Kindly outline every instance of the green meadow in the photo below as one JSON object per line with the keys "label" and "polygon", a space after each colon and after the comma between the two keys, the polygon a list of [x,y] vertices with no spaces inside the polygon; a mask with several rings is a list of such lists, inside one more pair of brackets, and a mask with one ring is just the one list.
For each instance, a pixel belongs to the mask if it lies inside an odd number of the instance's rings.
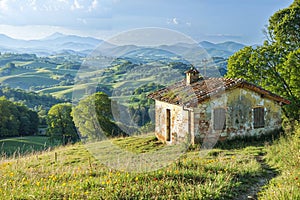
{"label": "green meadow", "polygon": [[2,156],[3,157],[20,156],[25,154],[29,154],[38,151],[42,151],[47,149],[52,146],[50,142],[48,137],[40,136],[26,136],[24,137],[14,137],[10,138],[0,139],[0,152]]}
{"label": "green meadow", "polygon": [[[28,154],[9,157],[2,157],[0,164],[0,193],[1,199],[245,199],[249,198],[270,199],[299,199],[300,189],[299,175],[300,157],[299,128],[295,133],[275,140],[270,139],[266,141],[233,142],[229,144],[220,144],[210,151],[200,154],[199,146],[191,148],[164,167],[155,168],[142,172],[128,171],[108,166],[104,157],[114,154],[110,146],[115,146],[128,154],[145,156],[149,153],[154,154],[168,147],[161,143],[152,135],[120,138],[98,142],[93,144],[102,149],[100,156],[95,154],[87,144],[77,144],[60,147],[49,148],[46,137],[36,137],[14,138],[1,140],[2,150],[11,147],[20,148],[35,149]],[[45,151],[38,151],[47,148]]]}

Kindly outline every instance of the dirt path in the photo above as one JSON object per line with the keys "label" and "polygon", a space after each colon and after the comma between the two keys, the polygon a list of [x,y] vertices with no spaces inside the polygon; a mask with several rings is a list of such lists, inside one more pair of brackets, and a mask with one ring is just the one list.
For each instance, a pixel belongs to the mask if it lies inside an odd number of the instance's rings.
{"label": "dirt path", "polygon": [[273,178],[277,175],[277,172],[273,169],[264,161],[263,156],[255,156],[256,160],[260,163],[265,172],[265,174],[257,179],[257,182],[248,189],[245,193],[241,194],[236,198],[234,199],[239,200],[256,200],[257,198],[257,194],[261,189],[264,185],[265,185]]}

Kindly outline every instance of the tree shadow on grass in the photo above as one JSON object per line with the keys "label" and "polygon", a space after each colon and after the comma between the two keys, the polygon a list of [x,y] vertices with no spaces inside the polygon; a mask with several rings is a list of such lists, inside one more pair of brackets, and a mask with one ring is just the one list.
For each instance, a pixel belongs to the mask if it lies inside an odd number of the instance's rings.
{"label": "tree shadow on grass", "polygon": [[271,145],[283,135],[284,135],[283,130],[280,129],[280,130],[273,131],[259,136],[249,136],[237,137],[231,140],[219,141],[217,143],[214,148],[225,150],[242,149],[250,146],[257,147],[263,147],[266,145]]}
{"label": "tree shadow on grass", "polygon": [[234,189],[236,194],[237,194],[234,200],[244,200],[257,199],[258,197],[258,193],[262,190],[264,186],[268,184],[270,180],[277,176],[280,173],[276,170],[278,169],[273,168],[267,164],[262,156],[254,156],[257,161],[261,166],[263,170],[263,173],[258,175],[253,176],[251,175],[247,175],[239,176],[237,177],[242,184],[241,183],[240,187]]}
{"label": "tree shadow on grass", "polygon": [[282,136],[284,135],[283,130],[276,130],[278,131],[273,131],[264,135],[252,137],[244,137],[236,138],[232,140],[223,141],[219,141],[214,148],[216,152],[215,153],[213,149],[209,154],[214,157],[225,150],[229,155],[231,151],[237,150],[243,154],[245,153],[254,157],[256,161],[260,164],[262,169],[262,173],[256,174],[236,174],[235,179],[241,183],[238,187],[234,188],[234,193],[237,195],[232,199],[240,200],[257,199],[258,192],[262,190],[263,186],[268,185],[269,181],[278,175],[279,173],[276,169],[267,164],[264,158],[266,151],[265,147],[268,145],[271,145]]}

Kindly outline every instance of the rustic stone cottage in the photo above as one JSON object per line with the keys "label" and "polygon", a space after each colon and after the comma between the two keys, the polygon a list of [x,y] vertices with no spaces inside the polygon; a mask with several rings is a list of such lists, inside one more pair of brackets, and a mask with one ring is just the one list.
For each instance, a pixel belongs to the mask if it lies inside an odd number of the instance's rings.
{"label": "rustic stone cottage", "polygon": [[197,143],[207,137],[216,137],[220,140],[229,139],[239,136],[251,136],[260,135],[281,128],[281,106],[291,103],[289,101],[260,87],[250,83],[241,79],[221,78],[207,78],[199,77],[199,73],[196,68],[192,68],[186,72],[186,79],[152,93],[148,97],[155,100],[155,134],[161,140],[169,144],[172,144],[187,140],[193,144]]}

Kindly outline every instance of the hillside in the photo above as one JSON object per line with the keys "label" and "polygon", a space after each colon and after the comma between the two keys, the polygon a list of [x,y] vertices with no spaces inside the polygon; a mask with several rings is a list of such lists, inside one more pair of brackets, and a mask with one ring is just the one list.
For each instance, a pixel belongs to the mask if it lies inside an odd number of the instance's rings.
{"label": "hillside", "polygon": [[[299,198],[299,184],[297,171],[285,171],[285,169],[293,169],[298,170],[297,165],[300,161],[288,162],[286,166],[281,165],[282,174],[268,165],[273,165],[274,159],[281,159],[290,150],[296,154],[288,154],[294,157],[299,155],[299,137],[289,140],[280,139],[273,144],[270,138],[268,145],[263,145],[267,138],[245,142],[238,141],[220,145],[214,149],[205,152],[195,148],[183,154],[175,160],[156,159],[153,163],[142,162],[131,169],[131,173],[125,170],[130,164],[131,155],[147,158],[152,154],[161,159],[159,152],[168,150],[175,151],[177,146],[166,146],[157,141],[154,136],[147,136],[121,138],[83,145],[79,144],[56,148],[42,153],[37,152],[30,155],[19,157],[17,153],[13,159],[2,158],[0,162],[0,176],[0,198],[5,199],[28,199],[32,198],[39,199],[95,199],[99,198],[110,199],[157,198],[176,199],[241,199],[256,198],[257,192],[263,189],[258,195],[261,199],[273,199],[274,195],[272,191],[276,191],[278,199],[290,199],[285,197]],[[113,146],[120,148],[125,159],[117,165],[112,165],[111,158],[117,158],[112,151]],[[280,155],[273,156],[272,153],[285,145],[286,150]],[[288,187],[281,181],[286,179],[290,182]],[[149,165],[157,166],[153,168],[139,168]],[[98,148],[97,153],[93,149],[94,145]],[[140,174],[134,171],[143,169]],[[265,154],[268,160],[263,159]],[[270,185],[266,183],[271,179]],[[292,157],[286,157],[287,161]],[[290,172],[294,174],[287,175]],[[265,188],[261,187],[266,184]],[[293,188],[292,192],[289,188]]]}
{"label": "hillside", "polygon": [[25,90],[36,91],[52,87],[74,85],[74,78],[77,72],[80,67],[82,61],[82,57],[75,55],[64,54],[60,54],[55,56],[45,57],[38,57],[34,54],[18,54],[6,53],[0,55],[0,84],[3,86],[9,86],[12,88],[17,88]]}
{"label": "hillside", "polygon": [[12,101],[15,102],[23,103],[24,104],[28,107],[32,109],[39,107],[39,106],[47,110],[49,110],[51,106],[52,106],[63,101],[62,99],[58,99],[53,97],[54,96],[48,95],[38,94],[34,92],[27,92],[23,90],[19,89],[15,89],[0,85],[0,97],[3,96]]}
{"label": "hillside", "polygon": [[227,58],[234,54],[236,52],[245,47],[245,45],[238,43],[230,41],[225,42],[221,43],[212,43],[207,41],[203,41],[199,43],[208,53],[210,56],[215,57],[220,57]]}
{"label": "hillside", "polygon": [[[89,88],[91,84],[100,84],[100,90],[112,95],[113,90],[123,90],[125,86],[129,90],[143,85],[155,80],[161,83],[171,83],[167,81],[173,76],[169,73],[175,73],[179,75],[176,80],[184,77],[184,71],[189,68],[189,63],[178,55],[166,50],[151,48],[145,48],[131,47],[132,51],[123,55],[122,54],[124,48],[128,50],[129,47],[122,47],[112,47],[109,49],[105,49],[107,52],[121,54],[121,58],[114,58],[114,62],[105,68],[99,67],[94,69],[92,76],[89,80],[83,83],[78,81],[75,83],[76,76],[83,75],[82,73],[86,67],[81,67],[82,63],[93,62],[88,59],[95,59],[96,65],[101,65],[97,58],[89,57],[86,58],[82,56],[68,53],[64,54],[58,54],[46,57],[39,57],[34,54],[19,54],[5,53],[0,55],[0,84],[13,88],[17,88],[45,94],[49,94],[58,98],[71,99],[73,93],[77,91],[81,92]],[[213,57],[212,60],[203,60],[201,65],[206,65],[201,72],[205,75],[216,72],[220,75],[224,75],[226,71],[227,60],[221,57]],[[183,44],[175,47],[171,46],[166,48],[185,49],[187,52],[188,48],[183,46]],[[158,75],[160,70],[163,75]]]}
{"label": "hillside", "polygon": [[[82,37],[74,35],[66,35],[59,33],[55,33],[43,39],[37,40],[19,40],[11,38],[5,35],[0,35],[0,75],[0,82],[2,85],[40,93],[52,95],[56,97],[70,100],[75,91],[79,93],[90,88],[91,83],[75,83],[75,79],[82,64],[89,59],[95,59],[91,53],[102,41],[91,37]],[[167,67],[175,63],[178,65],[182,63],[182,67],[176,68],[176,73],[179,72],[181,78],[189,63],[179,55],[173,52],[188,52],[195,48],[189,44],[179,43],[171,46],[164,45],[152,48],[130,45],[118,46],[110,44],[103,44],[102,49],[108,55],[120,55],[109,59],[115,59],[120,65],[113,64],[107,67],[106,71],[99,68],[95,70],[95,74],[98,74],[100,90],[110,94],[115,90],[123,90],[125,85],[131,85],[134,77],[140,79],[138,87],[148,83],[158,78],[157,69],[161,66],[159,70],[168,71]],[[244,46],[234,42],[227,42],[216,44],[205,42],[200,42],[201,46],[207,51],[209,59],[202,59],[198,66],[202,74],[206,76],[217,72],[218,76],[222,76],[226,73],[227,63],[227,57]],[[138,74],[146,72],[149,74],[147,80],[141,77],[146,75]],[[168,80],[167,77],[160,77],[160,82]],[[96,76],[90,81],[95,85]],[[124,63],[128,65],[124,67]],[[124,71],[125,67],[128,71]],[[153,66],[157,67],[154,70]],[[130,87],[125,87],[130,90]]]}
{"label": "hillside", "polygon": [[[265,167],[255,158],[264,153],[264,146],[258,146],[242,147],[239,149],[215,149],[211,151],[204,157],[199,157],[199,153],[197,150],[188,152],[167,166],[154,171],[150,170],[143,173],[129,173],[120,169],[116,170],[105,166],[106,161],[104,157],[111,156],[110,148],[101,150],[102,159],[96,160],[87,150],[88,146],[78,144],[70,146],[57,148],[52,151],[44,152],[43,154],[37,153],[30,156],[22,157],[9,160],[2,160],[0,164],[1,169],[0,173],[2,177],[0,181],[1,198],[6,199],[14,198],[23,199],[33,198],[44,199],[95,199],[100,197],[106,199],[151,198],[216,199],[231,199],[248,192],[248,187],[255,184],[260,177],[268,178]],[[148,137],[137,138],[115,139],[111,141],[103,141],[97,144],[98,147],[102,147],[111,146],[111,143],[118,146],[126,152],[135,152],[145,156],[152,152],[158,152],[167,147],[157,142],[153,136],[146,136]],[[157,162],[163,165],[162,161],[158,160]],[[125,167],[127,163],[123,163]]]}

